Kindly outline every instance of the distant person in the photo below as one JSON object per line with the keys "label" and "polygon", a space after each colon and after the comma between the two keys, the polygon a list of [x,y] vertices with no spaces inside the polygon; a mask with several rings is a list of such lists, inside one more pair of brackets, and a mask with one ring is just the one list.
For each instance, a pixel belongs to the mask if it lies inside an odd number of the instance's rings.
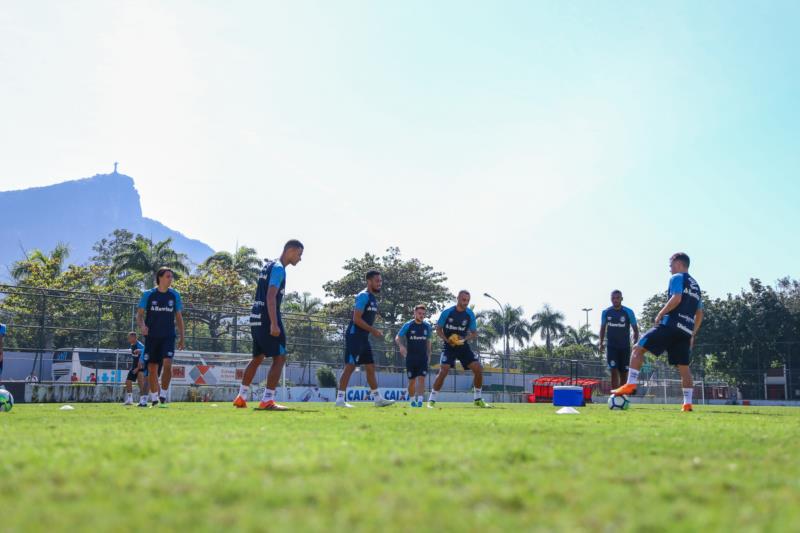
{"label": "distant person", "polygon": [[427,407],[434,408],[437,400],[437,396],[442,387],[450,369],[455,366],[456,358],[460,362],[464,370],[470,369],[473,373],[474,405],[480,408],[488,408],[492,407],[482,397],[482,368],[478,358],[470,347],[469,342],[477,338],[477,322],[473,311],[468,307],[471,297],[469,291],[462,290],[458,292],[456,305],[446,309],[441,313],[436,326],[436,333],[445,342],[444,347],[440,360],[440,369],[432,387]]}
{"label": "distant person", "polygon": [[677,366],[680,373],[683,390],[683,412],[692,412],[693,380],[689,366],[691,353],[697,333],[702,323],[704,313],[700,287],[695,279],[688,274],[690,260],[686,253],[676,253],[670,259],[669,267],[672,275],[668,288],[668,301],[658,313],[655,322],[655,326],[646,333],[635,346],[632,353],[629,372],[626,384],[611,391],[615,395],[628,395],[635,394],[640,370],[644,361],[644,355],[647,351],[657,356],[667,351],[669,364]]}
{"label": "distant person", "polygon": [[130,332],[128,335],[128,341],[130,346],[131,358],[131,365],[127,375],[125,385],[126,393],[125,406],[133,405],[133,382],[136,381],[140,391],[139,406],[147,406],[147,401],[144,376],[144,345],[139,341],[136,332]]}
{"label": "distant person", "polygon": [[611,388],[615,389],[627,381],[628,370],[630,362],[631,346],[631,328],[633,332],[633,344],[637,344],[639,337],[639,331],[634,311],[622,305],[623,298],[621,290],[614,290],[611,294],[611,301],[612,305],[603,311],[601,317],[601,324],[599,336],[599,347],[601,354],[606,347],[607,363],[611,373]]}
{"label": "distant person", "polygon": [[71,383],[75,383],[79,382],[79,378],[77,374],[78,373],[73,372],[70,378]]}
{"label": "distant person", "polygon": [[3,372],[4,350],[4,339],[7,332],[7,328],[5,324],[0,323],[0,380],[2,377]]}
{"label": "distant person", "polygon": [[95,384],[97,383],[97,379],[95,373],[91,373],[89,377],[89,381],[91,384]]}
{"label": "distant person", "polygon": [[370,387],[370,396],[376,407],[390,406],[396,402],[381,397],[379,393],[373,354],[369,339],[370,335],[380,338],[384,337],[382,332],[373,326],[378,313],[378,304],[376,296],[382,288],[382,277],[380,272],[376,270],[369,270],[365,276],[367,287],[356,296],[351,320],[348,326],[345,337],[345,366],[340,378],[339,387],[337,392],[336,407],[352,408],[345,398],[348,382],[357,365],[363,365],[366,371],[367,381]]}
{"label": "distant person", "polygon": [[250,316],[250,322],[252,341],[252,358],[245,370],[238,394],[234,400],[233,405],[238,408],[246,408],[246,401],[250,385],[259,367],[267,356],[272,360],[266,381],[265,389],[257,410],[283,411],[289,409],[275,402],[275,393],[286,359],[286,337],[280,310],[285,291],[286,279],[286,269],[288,265],[296,266],[302,259],[304,247],[300,241],[292,239],[285,243],[281,256],[277,261],[267,261],[261,271],[257,283],[255,297]]}
{"label": "distant person", "polygon": [[[180,294],[171,287],[174,277],[173,271],[167,267],[161,267],[156,274],[156,287],[144,292],[138,305],[136,321],[145,339],[145,359],[147,366],[151,406],[166,407],[171,377],[171,368],[176,346],[176,323],[178,337],[177,350],[184,350],[184,324],[182,316],[183,305]],[[163,368],[160,387],[158,382],[159,372]]]}
{"label": "distant person", "polygon": [[422,407],[424,400],[425,384],[432,347],[431,339],[432,333],[432,325],[425,320],[426,306],[421,303],[414,308],[414,318],[403,325],[396,336],[395,341],[399,348],[401,355],[405,358],[408,381],[408,395],[411,407]]}

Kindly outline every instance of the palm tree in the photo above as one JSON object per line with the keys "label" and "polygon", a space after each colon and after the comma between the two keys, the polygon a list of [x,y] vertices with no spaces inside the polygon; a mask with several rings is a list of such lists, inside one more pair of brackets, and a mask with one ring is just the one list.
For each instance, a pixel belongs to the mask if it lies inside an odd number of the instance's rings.
{"label": "palm tree", "polygon": [[37,249],[32,252],[26,259],[15,262],[12,267],[11,274],[14,279],[19,282],[23,282],[28,279],[36,267],[41,268],[45,270],[49,278],[54,278],[63,272],[64,264],[70,253],[68,246],[63,243],[58,243],[54,249],[48,254]]}
{"label": "palm tree", "polygon": [[186,263],[188,259],[185,254],[176,252],[171,246],[173,240],[169,238],[154,244],[149,238],[137,238],[121,252],[115,256],[113,261],[112,272],[117,274],[125,272],[132,272],[139,273],[146,279],[149,275],[154,283],[157,271],[162,267],[166,267],[172,269],[176,276],[190,273]]}
{"label": "palm tree", "polygon": [[239,246],[233,254],[229,252],[223,251],[218,252],[206,259],[201,266],[208,267],[213,264],[217,264],[227,269],[235,271],[246,284],[256,284],[260,272],[261,262],[255,249],[247,246]]}
{"label": "palm tree", "polygon": [[287,308],[290,312],[300,313],[306,315],[312,315],[317,313],[323,309],[323,301],[315,296],[314,298],[310,292],[303,292],[301,296],[298,292],[293,292],[288,294],[286,298]]}
{"label": "palm tree", "polygon": [[502,314],[499,310],[490,310],[479,313],[480,317],[484,319],[484,328],[481,332],[482,337],[485,333],[490,333],[491,340],[491,344],[497,341],[503,339],[503,333],[506,327],[509,340],[521,345],[530,340],[531,336],[530,331],[530,324],[524,317],[524,309],[521,307],[514,307],[509,304],[505,304]]}
{"label": "palm tree", "polygon": [[545,341],[548,354],[552,354],[552,342],[563,334],[565,330],[564,320],[565,318],[562,313],[551,308],[549,304],[544,304],[542,310],[532,316],[532,321],[530,327],[530,333],[535,335],[538,331],[541,338]]}
{"label": "palm tree", "polygon": [[588,324],[585,324],[577,329],[570,326],[567,326],[564,333],[561,338],[561,345],[566,346],[573,345],[590,347],[594,349],[596,346],[596,341],[598,340],[598,336],[590,329]]}

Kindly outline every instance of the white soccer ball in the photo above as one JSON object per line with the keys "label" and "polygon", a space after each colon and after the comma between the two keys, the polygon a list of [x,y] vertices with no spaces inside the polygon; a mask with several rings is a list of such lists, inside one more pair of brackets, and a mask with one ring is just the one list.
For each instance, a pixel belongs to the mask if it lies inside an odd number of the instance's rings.
{"label": "white soccer ball", "polygon": [[608,405],[609,409],[616,410],[624,410],[629,408],[630,402],[627,396],[623,395],[619,396],[611,395],[608,400]]}
{"label": "white soccer ball", "polygon": [[0,412],[7,412],[12,409],[14,404],[14,400],[12,394],[8,391],[4,389],[0,389]]}

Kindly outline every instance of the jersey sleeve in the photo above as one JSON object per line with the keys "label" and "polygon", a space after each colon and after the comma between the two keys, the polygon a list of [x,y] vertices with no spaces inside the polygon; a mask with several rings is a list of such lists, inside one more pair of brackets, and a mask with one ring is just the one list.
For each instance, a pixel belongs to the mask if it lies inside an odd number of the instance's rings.
{"label": "jersey sleeve", "polygon": [[280,288],[281,284],[285,278],[285,268],[281,265],[276,263],[272,268],[268,284],[270,286],[274,286]]}
{"label": "jersey sleeve", "polygon": [[670,297],[677,294],[682,294],[683,290],[683,275],[679,273],[672,276],[669,283],[669,293]]}
{"label": "jersey sleeve", "polygon": [[635,315],[635,314],[632,309],[626,307],[625,310],[627,315],[629,319],[629,322],[631,326],[637,326],[637,321]]}
{"label": "jersey sleeve", "polygon": [[447,319],[452,310],[452,308],[448,308],[442,312],[436,324],[440,327],[444,327]]}
{"label": "jersey sleeve", "polygon": [[182,299],[179,293],[173,289],[173,291],[175,299],[175,311],[180,313],[183,309]]}
{"label": "jersey sleeve", "polygon": [[402,337],[406,335],[408,332],[411,322],[412,321],[408,321],[402,326],[397,335],[398,337]]}
{"label": "jersey sleeve", "polygon": [[364,311],[369,303],[369,295],[366,291],[358,294],[355,300],[354,310]]}
{"label": "jersey sleeve", "polygon": [[428,321],[427,323],[426,321],[425,326],[426,337],[429,339],[432,337],[432,326]]}
{"label": "jersey sleeve", "polygon": [[0,324],[0,337],[2,337],[6,336],[7,329],[5,324]]}
{"label": "jersey sleeve", "polygon": [[469,317],[470,322],[468,328],[469,332],[473,332],[477,331],[477,321],[474,313],[471,309],[467,309],[467,313]]}
{"label": "jersey sleeve", "polygon": [[703,299],[699,300],[697,307],[697,310],[704,310],[704,304],[702,300]]}
{"label": "jersey sleeve", "polygon": [[138,304],[138,308],[142,309],[146,309],[147,307],[148,300],[151,293],[151,291],[149,290],[143,293]]}
{"label": "jersey sleeve", "polygon": [[607,322],[607,314],[608,310],[606,309],[607,310],[603,310],[601,314],[601,327],[605,326]]}

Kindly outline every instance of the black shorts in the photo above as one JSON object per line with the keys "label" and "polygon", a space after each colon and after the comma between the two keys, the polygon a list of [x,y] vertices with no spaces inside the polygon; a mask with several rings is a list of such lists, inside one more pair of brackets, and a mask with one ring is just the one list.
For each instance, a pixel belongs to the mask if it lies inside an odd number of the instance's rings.
{"label": "black shorts", "polygon": [[657,356],[661,355],[666,350],[668,354],[668,363],[671,365],[690,365],[690,346],[691,336],[675,328],[663,325],[660,325],[646,332],[637,344]]}
{"label": "black shorts", "polygon": [[441,365],[448,365],[454,368],[456,359],[458,359],[464,369],[468,369],[469,365],[478,360],[476,356],[469,345],[466,344],[459,347],[452,347],[448,346],[442,351],[440,361]]}
{"label": "black shorts", "polygon": [[253,357],[262,356],[272,357],[286,355],[286,336],[283,327],[280,327],[280,335],[276,337],[270,335],[269,326],[251,326],[252,346],[252,353]]}
{"label": "black shorts", "polygon": [[616,369],[622,372],[627,372],[629,368],[631,351],[630,346],[621,346],[617,347],[607,346],[607,361],[609,369]]}
{"label": "black shorts", "polygon": [[406,358],[406,367],[408,379],[414,379],[418,377],[423,377],[427,376],[428,370],[428,359],[427,354],[423,356],[408,355]]}
{"label": "black shorts", "polygon": [[127,381],[135,382],[137,379],[138,373],[138,371],[139,373],[138,366],[130,369],[127,375],[126,380]]}
{"label": "black shorts", "polygon": [[345,340],[345,364],[361,365],[370,364],[374,364],[374,358],[370,342],[368,337],[357,334],[353,335],[347,333]]}
{"label": "black shorts", "polygon": [[145,350],[144,359],[147,364],[157,363],[159,366],[159,372],[164,360],[173,358],[175,350],[175,337],[163,338],[153,338],[147,337],[145,340]]}

